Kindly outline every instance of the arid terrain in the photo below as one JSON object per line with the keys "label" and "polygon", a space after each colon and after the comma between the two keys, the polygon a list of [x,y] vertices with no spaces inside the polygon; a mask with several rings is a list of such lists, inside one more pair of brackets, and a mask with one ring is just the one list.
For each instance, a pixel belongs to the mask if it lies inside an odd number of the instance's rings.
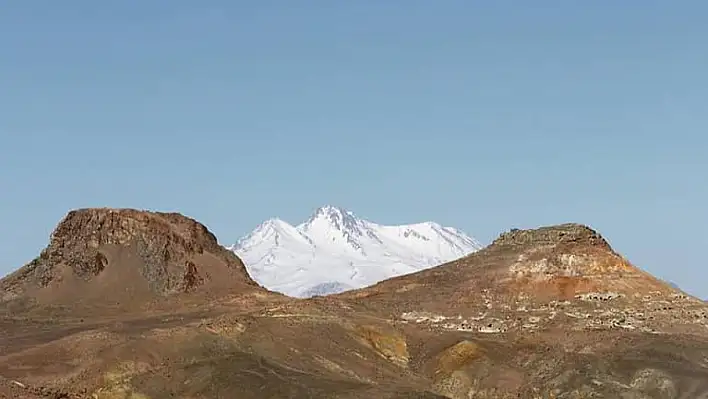
{"label": "arid terrain", "polygon": [[685,294],[637,268],[615,251],[601,235],[586,226],[571,224],[505,232],[488,247],[465,258],[424,271],[387,280],[374,286],[327,297],[296,299],[268,291],[252,281],[242,262],[199,223],[178,214],[119,209],[84,209],[70,212],[54,230],[48,246],[36,259],[0,281],[0,398],[95,398],[99,399],[222,398],[591,398],[649,399],[708,398],[708,307],[705,302]]}

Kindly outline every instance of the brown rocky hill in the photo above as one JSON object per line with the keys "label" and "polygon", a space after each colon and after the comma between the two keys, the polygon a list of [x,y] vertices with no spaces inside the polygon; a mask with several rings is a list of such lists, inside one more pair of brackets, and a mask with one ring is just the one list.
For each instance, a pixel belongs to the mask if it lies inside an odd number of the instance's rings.
{"label": "brown rocky hill", "polygon": [[[566,224],[530,230],[513,230],[503,234],[489,246],[462,259],[424,271],[384,281],[374,286],[341,294],[342,298],[363,299],[379,308],[388,306],[393,313],[419,310],[460,314],[480,320],[474,324],[484,328],[484,323],[493,319],[492,313],[533,313],[533,309],[557,307],[557,313],[569,313],[572,306],[577,320],[587,320],[587,311],[613,305],[634,306],[633,311],[653,311],[655,306],[665,316],[682,317],[688,306],[703,306],[703,302],[682,292],[636,267],[616,252],[600,234],[586,226],[575,224]],[[636,314],[626,319],[623,325],[628,329],[644,329],[648,331],[661,320],[645,320]],[[501,329],[514,329],[536,328],[517,323],[505,322]],[[704,317],[700,312],[693,330],[704,331]],[[667,320],[668,324],[660,328],[679,327]]]}
{"label": "brown rocky hill", "polygon": [[239,259],[221,247],[203,225],[180,215],[126,210],[91,209],[71,212],[58,226],[49,245],[36,260],[0,282],[4,300],[0,304],[0,398],[399,398],[708,398],[708,329],[706,305],[645,273],[617,254],[599,234],[584,226],[572,224],[508,232],[479,253],[432,269],[389,280],[368,288],[334,296],[300,300],[272,293],[252,283]]}
{"label": "brown rocky hill", "polygon": [[261,289],[249,276],[241,260],[231,252],[220,246],[215,236],[200,223],[178,214],[139,211],[130,209],[105,209],[82,209],[69,212],[52,233],[49,245],[34,260],[0,282],[1,300],[30,299],[49,304],[73,304],[83,302],[90,305],[113,304],[124,308],[132,303],[143,304],[153,299],[168,297],[178,293],[226,291],[237,292]]}
{"label": "brown rocky hill", "polygon": [[[576,394],[580,397],[683,398],[708,397],[708,363],[708,308],[704,302],[688,295],[634,266],[615,251],[601,235],[587,226],[574,223],[527,230],[513,230],[503,234],[488,247],[464,258],[429,270],[388,280],[371,287],[340,294],[338,298],[355,303],[359,311],[377,313],[426,331],[433,337],[452,335],[459,341],[445,350],[453,350],[458,364],[440,372],[438,383],[445,387],[442,391],[461,397],[472,390],[479,394],[481,381],[498,390],[511,394],[518,391],[511,385],[504,386],[496,374],[497,369],[535,381],[534,388],[547,395]],[[459,355],[464,348],[472,348],[472,355]],[[537,392],[520,389],[528,396]],[[478,342],[461,337],[478,337]],[[646,384],[652,388],[633,389]]]}

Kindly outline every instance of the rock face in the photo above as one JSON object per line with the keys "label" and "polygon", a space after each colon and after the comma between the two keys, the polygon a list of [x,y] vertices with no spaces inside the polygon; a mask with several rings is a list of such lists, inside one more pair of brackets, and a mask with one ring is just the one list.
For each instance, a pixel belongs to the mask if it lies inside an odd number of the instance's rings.
{"label": "rock face", "polygon": [[57,289],[64,285],[74,285],[78,288],[83,283],[98,283],[122,290],[119,284],[134,288],[143,288],[155,295],[162,296],[185,292],[191,292],[210,282],[213,278],[228,275],[228,280],[235,285],[256,286],[247,273],[242,261],[231,252],[220,246],[215,237],[205,226],[180,214],[151,212],[128,209],[102,209],[73,210],[61,221],[52,234],[49,244],[36,259],[1,282],[6,299],[41,289]]}

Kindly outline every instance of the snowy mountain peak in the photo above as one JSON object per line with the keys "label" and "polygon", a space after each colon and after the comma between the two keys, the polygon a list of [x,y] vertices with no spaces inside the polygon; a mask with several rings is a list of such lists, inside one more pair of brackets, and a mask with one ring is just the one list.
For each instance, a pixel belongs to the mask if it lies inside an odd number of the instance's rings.
{"label": "snowy mountain peak", "polygon": [[310,230],[319,227],[327,227],[342,231],[355,231],[364,226],[363,223],[351,212],[340,208],[328,205],[318,208],[310,218],[305,223],[301,225],[304,230]]}
{"label": "snowy mountain peak", "polygon": [[342,208],[335,206],[330,205],[326,205],[316,209],[312,215],[309,220],[311,220],[322,217],[333,218],[340,219],[346,216],[350,216],[354,217],[352,212]]}
{"label": "snowy mountain peak", "polygon": [[343,250],[348,252],[353,251],[365,256],[366,253],[360,239],[364,237],[380,242],[381,241],[370,227],[371,223],[367,222],[356,217],[353,212],[338,207],[327,205],[317,209],[311,217],[303,224],[297,226],[297,229],[321,244],[325,243],[329,246],[338,246]]}
{"label": "snowy mountain peak", "polygon": [[429,222],[395,226],[380,225],[357,217],[353,212],[334,206],[329,205],[318,208],[304,223],[294,226],[278,218],[270,219],[260,225],[252,232],[235,243],[230,249],[241,257],[253,278],[267,288],[294,296],[322,295],[366,286],[388,278],[417,271],[459,258],[480,249],[482,245],[473,238],[456,229]]}

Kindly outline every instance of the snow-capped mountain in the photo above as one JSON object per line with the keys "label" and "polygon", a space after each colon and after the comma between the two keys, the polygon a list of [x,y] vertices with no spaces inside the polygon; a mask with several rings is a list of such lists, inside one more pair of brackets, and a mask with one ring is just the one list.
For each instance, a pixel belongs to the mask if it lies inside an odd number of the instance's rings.
{"label": "snow-capped mountain", "polygon": [[351,212],[332,206],[325,206],[320,208],[305,222],[295,226],[277,218],[265,221],[252,232],[238,241],[231,248],[244,262],[253,279],[265,287],[291,296],[304,297],[329,294],[362,287],[399,275],[411,273],[459,258],[482,248],[481,244],[473,238],[458,230],[431,222],[394,226],[382,225],[358,218]]}

